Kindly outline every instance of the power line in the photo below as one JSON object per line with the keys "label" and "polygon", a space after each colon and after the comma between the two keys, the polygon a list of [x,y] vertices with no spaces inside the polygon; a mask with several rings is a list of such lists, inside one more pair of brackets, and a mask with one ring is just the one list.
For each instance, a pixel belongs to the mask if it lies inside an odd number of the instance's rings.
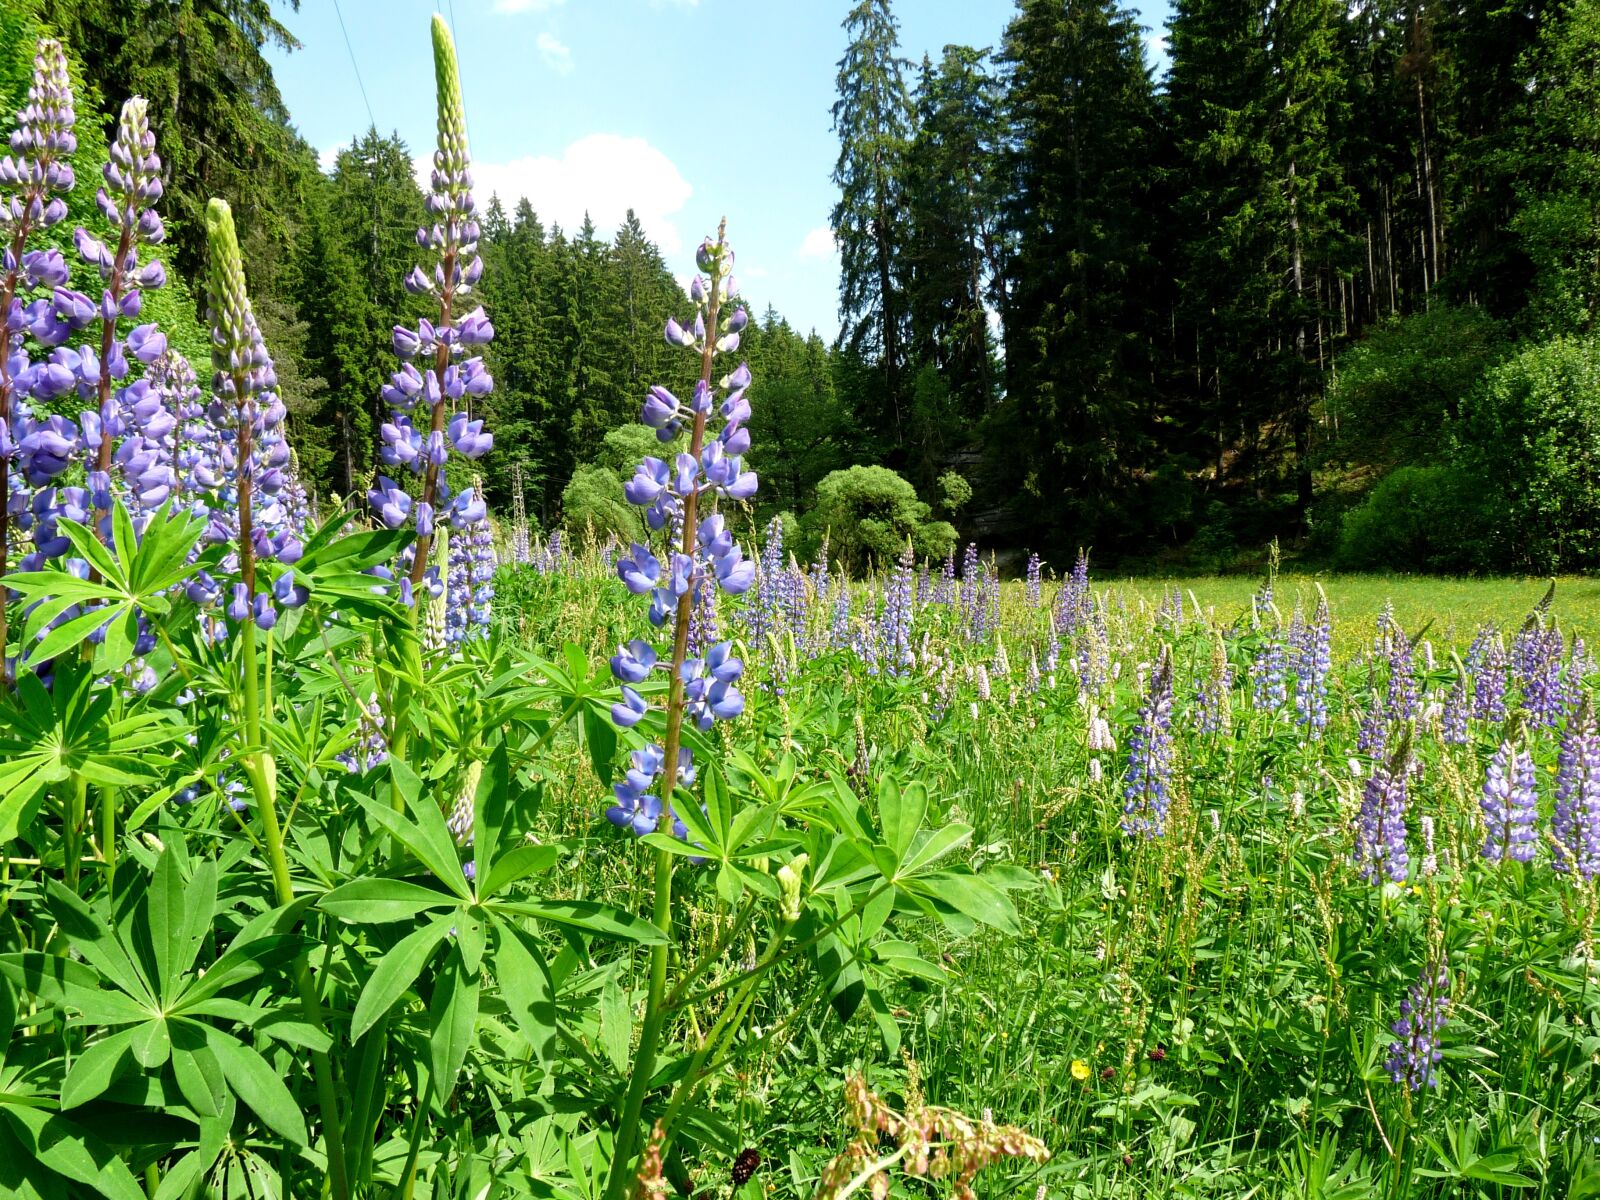
{"label": "power line", "polygon": [[365,88],[339,4],[338,0],[333,0],[336,14],[347,49],[351,64],[355,74],[364,105],[368,113],[371,127],[376,130],[376,121]]}

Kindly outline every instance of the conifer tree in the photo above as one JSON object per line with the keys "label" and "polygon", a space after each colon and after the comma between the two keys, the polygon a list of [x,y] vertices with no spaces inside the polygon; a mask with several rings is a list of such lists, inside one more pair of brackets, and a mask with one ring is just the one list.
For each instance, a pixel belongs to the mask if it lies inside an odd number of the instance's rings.
{"label": "conifer tree", "polygon": [[840,257],[840,344],[861,360],[872,360],[877,368],[877,388],[861,397],[884,415],[883,425],[890,445],[896,452],[904,441],[902,403],[907,311],[904,293],[904,163],[912,133],[912,110],[904,76],[905,61],[898,56],[898,28],[889,0],[858,0],[842,24],[851,41],[838,66],[838,98],[832,109],[834,127],[840,138],[840,153],[832,176],[841,193],[830,218]]}

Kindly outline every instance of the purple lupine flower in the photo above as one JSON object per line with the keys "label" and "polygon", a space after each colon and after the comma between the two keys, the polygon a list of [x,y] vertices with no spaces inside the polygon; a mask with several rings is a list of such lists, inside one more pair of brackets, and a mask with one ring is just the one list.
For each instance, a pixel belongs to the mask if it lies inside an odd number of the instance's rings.
{"label": "purple lupine flower", "polygon": [[1313,738],[1318,738],[1326,727],[1328,716],[1327,704],[1328,678],[1331,667],[1331,616],[1325,595],[1321,596],[1313,618],[1306,623],[1297,607],[1290,635],[1290,668],[1295,678],[1295,705],[1297,722],[1308,727]]}
{"label": "purple lupine flower", "polygon": [[1203,734],[1215,734],[1228,731],[1231,721],[1231,702],[1232,672],[1223,638],[1219,635],[1213,639],[1213,649],[1208,672],[1195,684],[1196,728]]}
{"label": "purple lupine flower", "polygon": [[[392,410],[390,420],[381,426],[381,460],[386,467],[407,470],[422,479],[419,502],[409,509],[418,537],[409,551],[408,577],[415,589],[434,568],[429,560],[435,537],[434,515],[445,510],[452,497],[443,470],[451,449],[468,459],[478,458],[493,448],[493,437],[472,414],[472,404],[492,392],[493,380],[475,349],[492,342],[495,330],[481,306],[458,316],[461,303],[472,295],[481,278],[484,263],[477,253],[479,234],[457,60],[452,36],[443,18],[436,14],[432,25],[438,114],[438,136],[426,205],[431,224],[418,229],[416,241],[432,262],[429,270],[417,265],[405,280],[408,291],[437,300],[437,319],[422,319],[415,329],[396,327],[391,342],[401,365],[381,394]],[[386,525],[394,515],[394,507],[382,507]]]}
{"label": "purple lupine flower", "polygon": [[1537,815],[1537,775],[1531,754],[1507,740],[1501,744],[1490,762],[1480,800],[1487,834],[1481,856],[1492,862],[1510,860],[1527,863],[1533,860],[1537,843],[1536,823]]}
{"label": "purple lupine flower", "polygon": [[940,578],[934,590],[933,601],[939,603],[949,606],[955,602],[956,592],[956,566],[953,548],[947,555],[942,568]]}
{"label": "purple lupine flower", "polygon": [[1169,802],[1172,767],[1171,725],[1173,690],[1170,651],[1164,646],[1136,724],[1128,739],[1129,753],[1121,828],[1124,836],[1162,837]]}
{"label": "purple lupine flower", "polygon": [[1414,669],[1413,647],[1407,635],[1391,621],[1386,637],[1387,657],[1389,671],[1385,705],[1386,718],[1392,722],[1403,722],[1415,717],[1419,698]]}
{"label": "purple lupine flower", "polygon": [[1174,633],[1180,632],[1184,623],[1184,603],[1181,589],[1175,586],[1165,592],[1156,614],[1156,623],[1166,627]]}
{"label": "purple lupine flower", "polygon": [[776,631],[782,610],[781,593],[784,562],[783,549],[783,531],[781,517],[774,517],[768,524],[756,574],[756,591],[751,604],[746,606],[745,614],[752,644],[761,645],[768,634]]}
{"label": "purple lupine flower", "polygon": [[1514,646],[1512,658],[1514,671],[1521,694],[1522,707],[1534,727],[1551,728],[1558,724],[1563,714],[1563,698],[1561,686],[1561,674],[1564,640],[1558,630],[1531,623],[1519,633]]}
{"label": "purple lupine flower", "polygon": [[1057,595],[1053,616],[1053,623],[1058,634],[1066,638],[1076,631],[1088,617],[1090,606],[1088,558],[1086,552],[1080,550],[1072,572]]}
{"label": "purple lupine flower", "polygon": [[1562,668],[1558,696],[1559,707],[1563,715],[1569,718],[1576,714],[1588,694],[1587,679],[1595,670],[1595,662],[1588,653],[1583,638],[1575,634],[1572,638],[1567,661]]}
{"label": "purple lupine flower", "polygon": [[1252,618],[1255,623],[1260,623],[1270,616],[1276,619],[1276,612],[1274,606],[1274,578],[1270,573],[1267,578],[1261,583],[1252,598]]}
{"label": "purple lupine flower", "polygon": [[1287,654],[1281,631],[1276,627],[1265,631],[1251,663],[1252,703],[1257,710],[1273,711],[1282,706],[1287,698],[1286,666]]}
{"label": "purple lupine flower", "polygon": [[445,593],[444,640],[447,645],[458,645],[469,638],[487,636],[493,593],[494,558],[491,533],[481,492],[481,482],[475,479],[470,490],[459,494],[453,507],[448,540],[448,568]]}
{"label": "purple lupine flower", "polygon": [[[701,588],[719,588],[732,595],[746,592],[755,580],[755,565],[746,561],[719,513],[700,514],[701,498],[749,499],[757,487],[756,474],[745,469],[741,458],[748,446],[750,370],[744,363],[712,385],[711,367],[717,355],[737,348],[740,310],[721,311],[738,294],[730,275],[734,254],[720,238],[702,245],[696,258],[711,277],[694,290],[698,312],[691,331],[669,320],[668,342],[696,349],[702,356],[703,374],[687,406],[660,387],[649,391],[644,417],[661,428],[687,423],[692,429],[689,449],[659,471],[648,458],[634,478],[649,481],[628,494],[631,502],[646,508],[649,527],[675,531],[664,561],[639,543],[617,565],[618,575],[633,594],[650,596],[649,620],[658,627],[673,623],[675,649],[686,645]],[[669,675],[666,747],[649,746],[635,755],[635,768],[617,791],[617,804],[605,814],[613,822],[642,836],[659,828],[670,817],[679,838],[685,831],[670,809],[674,788],[693,782],[692,756],[678,741],[683,719],[707,731],[715,720],[737,718],[745,702],[736,685],[744,669],[728,641],[705,646],[697,656],[658,662],[640,641],[613,659],[613,671],[622,683],[622,702],[612,707],[612,719],[623,728],[635,726],[649,710],[648,702],[631,686],[659,667]],[[659,772],[665,805],[647,791]]]}
{"label": "purple lupine flower", "polygon": [[1563,734],[1558,755],[1557,794],[1552,831],[1557,844],[1554,866],[1560,872],[1576,871],[1584,880],[1600,876],[1600,737],[1592,704],[1586,701],[1569,722]]}
{"label": "purple lupine flower", "polygon": [[983,598],[980,560],[976,543],[968,543],[963,558],[960,580],[960,606],[963,624],[971,638],[973,629],[981,625]]}
{"label": "purple lupine flower", "polygon": [[[32,363],[22,344],[28,335],[49,352],[94,318],[92,303],[85,314],[79,295],[64,288],[69,275],[60,252],[53,249],[24,250],[32,234],[57,224],[68,214],[63,197],[76,182],[69,158],[76,149],[74,102],[64,53],[58,41],[43,38],[37,45],[29,91],[9,140],[9,153],[0,157],[0,240],[5,246],[0,312],[5,334],[0,339],[0,579],[8,570],[14,522],[22,526],[37,511],[35,488],[46,488],[71,464],[79,449],[78,428],[61,418],[36,419],[28,397],[47,403],[82,384],[84,355],[52,352],[44,362]],[[11,679],[11,665],[6,652],[5,590],[0,589],[0,687]],[[37,546],[22,569],[31,569],[48,556]],[[98,358],[85,346],[92,372],[99,372]],[[26,302],[23,295],[40,293]]]}
{"label": "purple lupine flower", "polygon": [[1386,880],[1401,883],[1407,878],[1409,863],[1406,822],[1407,802],[1407,779],[1406,750],[1402,751],[1392,763],[1377,765],[1367,782],[1357,823],[1354,859],[1368,883],[1378,884]]}
{"label": "purple lupine flower", "polygon": [[1466,673],[1463,669],[1457,671],[1455,679],[1445,701],[1441,718],[1441,731],[1444,742],[1450,745],[1467,745],[1470,741],[1468,726],[1468,701],[1466,687]]}
{"label": "purple lupine flower", "polygon": [[[299,554],[299,537],[278,497],[286,482],[290,453],[281,428],[287,411],[277,393],[277,376],[249,302],[231,211],[225,202],[212,199],[206,213],[210,266],[210,308],[213,327],[213,397],[207,413],[219,436],[228,503],[212,508],[207,538],[235,543],[242,585],[252,602],[257,593],[257,561],[274,559],[292,561]],[[259,626],[269,618],[259,612],[253,614]]]}
{"label": "purple lupine flower", "polygon": [[1469,667],[1472,671],[1472,693],[1471,716],[1480,721],[1495,723],[1505,720],[1507,713],[1505,698],[1507,683],[1507,657],[1503,642],[1496,636],[1490,636],[1477,662],[1472,662],[1469,651]]}
{"label": "purple lupine flower", "polygon": [[83,414],[84,429],[96,426],[89,477],[100,533],[109,542],[111,498],[108,483],[113,460],[121,467],[135,516],[162,504],[177,482],[170,436],[176,431],[177,417],[162,405],[163,394],[140,379],[119,389],[113,402],[112,381],[127,374],[129,356],[148,367],[166,354],[166,337],[155,324],[133,327],[124,343],[117,338],[118,321],[138,315],[142,302],[141,288],[159,288],[166,280],[159,261],[139,266],[139,246],[163,242],[166,233],[153,204],[162,195],[161,162],[148,121],[146,100],[137,96],[124,103],[96,202],[119,234],[113,251],[79,226],[74,239],[81,257],[99,272],[104,287],[100,307],[102,357],[106,360],[93,374],[94,413]]}
{"label": "purple lupine flower", "polygon": [[851,592],[848,586],[841,585],[836,590],[833,602],[832,617],[828,639],[828,648],[832,650],[841,650],[849,648],[851,641]]}
{"label": "purple lupine flower", "polygon": [[1028,556],[1026,574],[1026,590],[1029,606],[1036,608],[1040,606],[1042,590],[1041,563],[1040,556],[1035,551]]}
{"label": "purple lupine flower", "polygon": [[913,613],[912,580],[914,559],[912,547],[908,539],[886,589],[885,605],[879,627],[880,638],[893,675],[907,674],[914,660],[911,642]]}
{"label": "purple lupine flower", "polygon": [[1438,1085],[1438,1064],[1443,1060],[1438,1036],[1446,1024],[1450,1005],[1450,979],[1447,965],[1441,960],[1428,963],[1399,1005],[1400,1016],[1390,1027],[1397,1039],[1390,1044],[1387,1068],[1393,1082],[1404,1085],[1412,1092]]}

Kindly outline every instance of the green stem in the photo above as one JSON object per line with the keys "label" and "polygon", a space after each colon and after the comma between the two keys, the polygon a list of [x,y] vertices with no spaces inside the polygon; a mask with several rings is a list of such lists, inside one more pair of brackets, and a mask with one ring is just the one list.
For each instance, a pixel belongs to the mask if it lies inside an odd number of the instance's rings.
{"label": "green stem", "polygon": [[664,936],[663,942],[652,947],[646,1013],[615,1138],[613,1155],[603,1200],[623,1200],[637,1138],[637,1128],[649,1082],[654,1073],[657,1050],[667,1011],[664,1003],[671,922],[670,900],[673,857],[663,850],[655,849],[655,890],[654,923]]}
{"label": "green stem", "polygon": [[737,1031],[753,999],[754,990],[765,964],[775,961],[792,925],[786,921],[773,935],[761,963],[747,973],[742,986],[705,1035],[695,1053],[686,1072],[675,1089],[662,1120],[666,1141],[669,1146],[675,1120],[683,1105],[691,1098],[701,1079],[707,1058],[725,1033],[730,1039]]}
{"label": "green stem", "polygon": [[82,775],[74,772],[69,781],[68,803],[65,819],[65,855],[64,868],[68,885],[75,889],[78,882],[81,863],[81,836],[86,816],[87,802],[87,782]]}
{"label": "green stem", "polygon": [[99,836],[101,855],[105,865],[107,894],[111,897],[117,856],[116,837],[117,791],[108,786],[99,789]]}
{"label": "green stem", "polygon": [[[262,745],[254,626],[245,621],[241,633],[243,640],[243,680],[246,752],[243,758],[244,768],[250,780],[263,825],[267,854],[278,902],[286,906],[294,902],[293,886],[284,847],[284,832],[278,821],[276,793],[276,769],[273,757]],[[325,1051],[312,1051],[311,1056],[328,1164],[329,1179],[334,1200],[350,1200],[351,1193],[346,1168],[340,1117],[330,1055]],[[301,954],[294,963],[295,982],[307,1020],[317,1030],[324,1030],[324,1018],[306,954]]]}
{"label": "green stem", "polygon": [[425,1082],[419,1093],[417,1109],[409,1143],[407,1160],[392,1195],[397,1200],[411,1200],[414,1191],[416,1169],[422,1134],[426,1124],[426,1116],[432,1093],[432,1079],[425,1066],[419,1068],[424,1074]]}

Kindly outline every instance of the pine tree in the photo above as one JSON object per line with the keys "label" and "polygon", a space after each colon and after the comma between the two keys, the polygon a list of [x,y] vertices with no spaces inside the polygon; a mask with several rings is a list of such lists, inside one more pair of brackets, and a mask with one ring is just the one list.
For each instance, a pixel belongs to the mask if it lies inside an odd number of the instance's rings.
{"label": "pine tree", "polygon": [[1008,71],[1008,115],[1013,152],[1009,170],[1012,186],[1006,218],[1012,243],[1006,266],[1005,346],[1007,395],[991,433],[991,461],[1016,496],[1025,535],[1066,545],[1128,532],[1127,494],[1141,460],[1151,374],[1148,306],[1153,284],[1150,164],[1156,147],[1153,94],[1134,17],[1108,0],[1024,0],[1006,32],[1002,57]]}
{"label": "pine tree", "polygon": [[840,153],[832,176],[841,193],[830,219],[840,256],[840,344],[862,361],[872,360],[877,370],[877,388],[859,398],[871,404],[875,421],[884,425],[890,447],[897,453],[903,442],[903,384],[907,311],[904,293],[904,164],[912,133],[912,111],[903,73],[905,61],[897,56],[898,28],[889,0],[859,0],[842,23],[851,41],[838,66],[838,99],[832,110],[834,128],[840,136]]}
{"label": "pine tree", "polygon": [[952,444],[971,437],[996,397],[995,363],[988,319],[999,254],[997,159],[1001,137],[996,79],[988,72],[986,51],[948,45],[936,69],[925,57],[916,96],[917,133],[907,155],[905,187],[909,226],[904,252],[909,322],[909,360],[916,371],[912,388],[910,443],[918,486],[928,486],[944,466]]}

